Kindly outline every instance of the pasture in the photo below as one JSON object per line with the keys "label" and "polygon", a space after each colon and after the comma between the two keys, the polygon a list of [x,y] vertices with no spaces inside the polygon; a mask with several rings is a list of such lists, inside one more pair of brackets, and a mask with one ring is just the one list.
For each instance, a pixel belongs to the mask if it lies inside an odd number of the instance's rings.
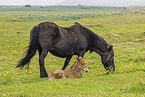
{"label": "pasture", "polygon": [[[73,7],[73,10],[63,7],[49,7],[45,9],[36,7],[31,9],[31,8],[8,7],[2,6],[0,9],[0,73],[0,96],[4,96],[9,97],[13,96],[20,97],[28,97],[32,96],[39,97],[46,97],[61,96],[68,97],[72,96],[87,97],[109,97],[107,96],[116,97],[145,97],[145,14],[139,13],[130,13],[122,8],[112,8],[82,7]],[[89,52],[85,54],[84,59],[89,70],[89,72],[87,73],[82,72],[82,78],[78,79],[74,79],[70,78],[66,79],[58,79],[48,80],[48,78],[40,78],[38,60],[38,53],[32,58],[29,69],[24,68],[22,69],[16,69],[14,68],[17,64],[19,60],[23,57],[27,47],[29,43],[29,36],[31,28],[36,25],[44,21],[49,21],[54,22],[60,26],[67,27],[73,25],[74,22],[78,22],[87,27],[96,33],[103,38],[110,44],[114,46],[115,60],[116,72],[111,72],[108,76],[101,62],[99,55],[94,52],[90,54]],[[45,60],[45,66],[48,74],[55,70],[60,70],[64,63],[65,59],[56,57],[48,53],[48,54]],[[70,67],[76,59],[75,55],[71,60],[70,65],[65,69],[69,69]]]}

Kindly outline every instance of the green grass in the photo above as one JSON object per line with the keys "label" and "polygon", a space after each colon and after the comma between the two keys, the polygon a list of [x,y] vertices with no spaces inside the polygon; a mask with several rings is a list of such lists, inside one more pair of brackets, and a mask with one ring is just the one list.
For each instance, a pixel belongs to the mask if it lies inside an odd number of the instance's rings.
{"label": "green grass", "polygon": [[[68,97],[68,96],[93,97],[109,97],[107,96],[116,97],[145,97],[145,15],[137,14],[120,14],[122,15],[114,14],[105,14],[90,16],[82,18],[65,20],[57,19],[50,18],[49,21],[55,22],[57,24],[64,27],[71,26],[76,21],[89,28],[102,37],[110,44],[114,45],[116,71],[106,76],[106,72],[100,60],[100,56],[95,53],[89,54],[89,52],[85,54],[84,59],[90,72],[86,73],[82,72],[83,77],[80,79],[57,79],[49,80],[46,78],[39,78],[38,52],[31,61],[30,68],[16,69],[14,68],[18,62],[24,55],[24,53],[29,42],[29,32],[32,27],[45,20],[37,20],[29,19],[29,21],[20,21],[22,17],[26,19],[29,15],[24,12],[26,11],[21,11],[17,14],[13,11],[9,11],[0,15],[0,49],[0,96],[19,97],[24,96],[28,97],[32,96],[41,97],[63,96]],[[47,72],[49,73],[57,69],[61,69],[65,60],[66,59],[55,57],[49,53],[45,60],[45,64]],[[55,12],[50,15],[49,14],[45,15],[46,11],[30,11],[37,14],[30,16],[31,18],[40,17],[41,15],[45,18],[51,16],[58,16]],[[81,15],[76,12],[73,12],[70,14],[63,12],[60,16],[70,16],[74,15],[76,16]],[[67,70],[75,60],[75,55],[71,61],[69,67],[68,65]],[[17,21],[10,21],[12,20],[19,20]],[[82,15],[86,16],[85,14]]]}

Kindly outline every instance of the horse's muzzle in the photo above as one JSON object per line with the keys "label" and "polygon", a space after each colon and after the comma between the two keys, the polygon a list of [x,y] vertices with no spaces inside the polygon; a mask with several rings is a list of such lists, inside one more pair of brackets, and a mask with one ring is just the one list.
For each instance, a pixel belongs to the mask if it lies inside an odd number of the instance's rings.
{"label": "horse's muzzle", "polygon": [[86,68],[83,70],[87,73],[89,70],[90,69]]}

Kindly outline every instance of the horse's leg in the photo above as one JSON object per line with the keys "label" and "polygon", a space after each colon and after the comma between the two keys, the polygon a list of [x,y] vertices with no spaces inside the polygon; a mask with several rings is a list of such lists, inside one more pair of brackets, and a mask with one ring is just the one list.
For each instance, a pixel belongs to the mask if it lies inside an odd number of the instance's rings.
{"label": "horse's leg", "polygon": [[85,53],[80,56],[83,58]]}
{"label": "horse's leg", "polygon": [[73,57],[71,56],[66,58],[63,68],[61,69],[64,70],[65,70],[65,69],[68,65],[70,61],[70,59]]}
{"label": "horse's leg", "polygon": [[[85,49],[84,51],[80,51],[78,55],[78,58],[80,55],[83,59],[85,53]],[[80,73],[81,78],[82,76],[81,71]]]}
{"label": "horse's leg", "polygon": [[48,51],[49,50],[44,49],[44,50],[41,51],[43,52],[39,51],[39,58],[40,72],[40,76],[41,78],[46,77],[48,77],[48,75],[44,66],[44,60],[47,55]]}
{"label": "horse's leg", "polygon": [[38,47],[39,56],[40,58],[42,51],[42,47],[41,49],[40,43]]}
{"label": "horse's leg", "polygon": [[86,51],[87,50],[82,50],[84,51],[80,51],[77,55],[78,57],[81,56],[83,58]]}

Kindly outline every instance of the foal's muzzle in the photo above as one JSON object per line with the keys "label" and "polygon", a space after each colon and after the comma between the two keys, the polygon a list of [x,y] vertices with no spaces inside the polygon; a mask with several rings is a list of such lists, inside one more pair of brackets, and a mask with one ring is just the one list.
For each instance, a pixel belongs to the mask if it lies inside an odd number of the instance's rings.
{"label": "foal's muzzle", "polygon": [[86,68],[82,70],[86,72],[86,73],[90,70],[87,68]]}

